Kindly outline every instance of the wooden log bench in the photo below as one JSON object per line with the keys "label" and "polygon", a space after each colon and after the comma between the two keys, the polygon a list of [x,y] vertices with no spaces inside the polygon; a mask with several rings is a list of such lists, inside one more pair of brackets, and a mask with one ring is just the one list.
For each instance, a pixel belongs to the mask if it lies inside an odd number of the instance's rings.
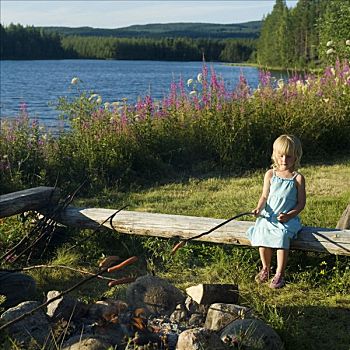
{"label": "wooden log bench", "polygon": [[[79,208],[68,206],[56,220],[63,225],[84,229],[98,229],[103,222],[103,228],[112,229],[120,233],[167,238],[187,239],[209,230],[225,220],[211,218],[129,211],[123,210],[118,213],[110,220],[105,221],[117,211],[113,209],[89,208]],[[319,228],[305,226],[298,235],[297,239],[292,241],[291,249],[320,252],[350,256],[350,230],[346,229]],[[58,190],[51,187],[39,187],[0,196],[0,218],[17,214],[24,211],[33,210],[44,213],[48,206],[57,202]],[[250,221],[232,221],[213,232],[198,239],[198,241],[249,246],[250,242],[246,235],[246,231],[254,223]]]}
{"label": "wooden log bench", "polygon": [[0,218],[6,217],[32,210],[38,210],[43,208],[47,206],[56,204],[59,198],[59,189],[51,187],[39,186],[41,187],[37,187],[15,192],[7,194],[0,195]]}
{"label": "wooden log bench", "polygon": [[[130,211],[122,210],[111,220],[106,221],[102,226],[109,229],[113,229],[119,233],[167,238],[173,238],[186,239],[207,231],[217,225],[224,221],[224,219],[216,219],[204,217],[199,217],[142,212]],[[305,226],[298,235],[297,239],[292,241],[291,245],[291,249],[320,252],[350,256],[350,230],[311,227]],[[59,222],[65,225],[80,228],[97,229],[104,221],[116,212],[112,209],[90,208],[83,208],[69,207],[60,214]],[[198,239],[198,241],[239,245],[250,246],[250,242],[247,237],[246,230],[255,223],[248,221],[232,221],[213,232]]]}

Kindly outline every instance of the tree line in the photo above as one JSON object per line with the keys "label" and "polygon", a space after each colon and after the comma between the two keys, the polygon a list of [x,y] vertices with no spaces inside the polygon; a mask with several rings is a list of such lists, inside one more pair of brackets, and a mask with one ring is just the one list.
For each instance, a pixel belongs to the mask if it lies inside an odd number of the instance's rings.
{"label": "tree line", "polygon": [[67,53],[62,46],[61,41],[61,37],[56,33],[45,33],[44,31],[31,26],[24,27],[19,24],[10,24],[9,26],[5,27],[0,24],[0,33],[1,37],[0,54],[1,59],[60,59],[65,58]]}
{"label": "tree line", "polygon": [[91,36],[127,38],[137,37],[156,38],[175,38],[179,37],[196,38],[204,38],[209,37],[212,39],[218,39],[247,38],[255,39],[259,37],[261,28],[261,21],[251,21],[253,22],[227,24],[207,23],[176,23],[133,25],[122,28],[109,29],[103,28],[81,27],[41,27],[47,32],[55,32],[64,35]]}
{"label": "tree line", "polygon": [[197,61],[203,58],[210,61],[243,62],[247,61],[256,49],[256,39],[226,39],[222,40],[214,39],[168,38],[130,38],[73,36],[61,36],[57,33],[50,32],[31,26],[24,27],[19,24],[11,24],[7,27],[1,26],[1,59],[51,59],[74,58],[105,59],[136,60],[166,60]]}
{"label": "tree line", "polygon": [[[297,68],[314,67],[325,64],[338,58],[350,58],[350,0],[299,0],[295,7],[288,9],[285,0],[276,0],[273,10],[263,20],[259,39],[233,38],[229,39],[178,37],[128,37],[67,35],[42,28],[28,27],[12,24],[6,27],[0,25],[1,33],[1,59],[51,59],[74,58],[107,59],[199,61],[204,57],[207,61],[240,62],[252,61],[267,67]],[[160,28],[149,25],[144,26],[132,26],[129,30],[144,27],[148,29],[149,33],[165,31],[166,24]],[[257,23],[254,28],[249,26],[244,30],[257,30]]]}
{"label": "tree line", "polygon": [[350,44],[348,40],[350,39],[350,0],[299,0],[295,7],[289,9],[286,5],[285,0],[276,0],[273,11],[264,18],[260,36],[257,47],[257,63],[271,67],[313,67],[322,65],[337,58],[350,58]]}

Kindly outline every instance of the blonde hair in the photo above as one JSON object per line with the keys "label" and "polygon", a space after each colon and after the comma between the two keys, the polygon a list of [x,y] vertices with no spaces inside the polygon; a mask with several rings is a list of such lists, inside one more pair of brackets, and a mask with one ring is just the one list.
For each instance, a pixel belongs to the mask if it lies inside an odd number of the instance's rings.
{"label": "blonde hair", "polygon": [[302,155],[302,148],[300,140],[296,136],[292,135],[287,135],[285,134],[280,136],[274,141],[273,146],[273,153],[271,158],[273,163],[272,164],[273,169],[278,169],[277,157],[277,153],[281,154],[290,155],[295,157],[295,160],[292,171],[297,170],[300,166],[300,162]]}

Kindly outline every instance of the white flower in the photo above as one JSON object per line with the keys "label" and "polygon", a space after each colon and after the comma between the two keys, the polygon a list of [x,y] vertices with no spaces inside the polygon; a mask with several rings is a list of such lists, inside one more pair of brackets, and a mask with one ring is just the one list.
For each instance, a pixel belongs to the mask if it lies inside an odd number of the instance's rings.
{"label": "white flower", "polygon": [[198,93],[194,90],[193,90],[188,94],[191,95],[195,95]]}
{"label": "white flower", "polygon": [[303,94],[307,89],[307,87],[308,86],[304,85],[302,81],[298,80],[296,83],[296,88],[298,92],[302,92]]}
{"label": "white flower", "polygon": [[98,96],[97,100],[96,98],[96,103],[101,104],[102,102],[102,97],[100,96]]}
{"label": "white flower", "polygon": [[346,40],[346,45],[349,46],[350,46],[350,39]]}
{"label": "white flower", "polygon": [[73,79],[72,77],[71,84],[74,85],[78,84],[79,80],[79,78],[78,77],[74,77]]}
{"label": "white flower", "polygon": [[120,102],[116,101],[115,101],[111,103],[111,106],[114,107],[114,108],[119,106],[120,104]]}
{"label": "white flower", "polygon": [[333,41],[331,40],[327,42],[326,45],[328,47],[329,47],[333,45]]}
{"label": "white flower", "polygon": [[187,82],[187,86],[189,86],[193,83],[193,79],[188,79]]}
{"label": "white flower", "polygon": [[4,154],[6,155],[3,155],[3,158],[6,159],[8,158],[8,155]]}
{"label": "white flower", "polygon": [[99,97],[98,94],[93,94],[89,97],[89,101],[93,100],[95,98]]}
{"label": "white flower", "polygon": [[90,101],[95,98],[98,97],[98,94],[93,94],[89,97],[88,101]]}
{"label": "white flower", "polygon": [[335,52],[336,51],[332,48],[331,48],[327,50],[326,53],[328,55],[329,55]]}
{"label": "white flower", "polygon": [[283,79],[279,79],[277,83],[279,89],[282,89],[284,86],[284,80]]}
{"label": "white flower", "polygon": [[203,77],[202,73],[199,73],[197,76],[197,81],[200,83],[202,83]]}
{"label": "white flower", "polygon": [[331,67],[330,72],[331,70],[332,75],[335,75],[335,71],[334,67]]}
{"label": "white flower", "polygon": [[105,102],[104,104],[104,108],[107,109],[111,108],[110,107],[110,103],[109,102]]}

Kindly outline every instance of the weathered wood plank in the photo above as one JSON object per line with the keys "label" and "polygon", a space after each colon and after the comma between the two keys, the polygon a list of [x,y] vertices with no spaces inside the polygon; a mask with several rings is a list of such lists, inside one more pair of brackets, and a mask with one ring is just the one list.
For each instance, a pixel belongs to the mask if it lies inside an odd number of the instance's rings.
{"label": "weathered wood plank", "polygon": [[52,187],[47,187],[42,186],[20,191],[19,191],[3,195],[0,196],[0,218],[10,216],[27,211],[32,210],[38,210],[51,204],[57,203],[59,196],[59,190]]}
{"label": "weathered wood plank", "polygon": [[[197,235],[208,230],[225,220],[211,218],[175,215],[129,211],[123,210],[114,217],[111,224],[110,220],[104,223],[105,228],[112,228],[121,233],[139,235],[161,237],[167,238],[176,237],[184,239]],[[342,230],[311,227],[305,227],[299,234],[297,239],[292,242],[291,249],[321,252],[327,252],[332,254],[345,255],[350,255],[350,230]],[[91,208],[80,208],[68,207],[61,215],[59,220],[62,224],[75,227],[95,229],[116,211],[111,209]],[[250,242],[246,235],[246,231],[254,223],[247,221],[232,221],[213,232],[200,238],[200,241],[250,246]]]}
{"label": "weathered wood plank", "polygon": [[336,226],[337,229],[350,229],[350,202],[347,207],[344,211],[338,222]]}

